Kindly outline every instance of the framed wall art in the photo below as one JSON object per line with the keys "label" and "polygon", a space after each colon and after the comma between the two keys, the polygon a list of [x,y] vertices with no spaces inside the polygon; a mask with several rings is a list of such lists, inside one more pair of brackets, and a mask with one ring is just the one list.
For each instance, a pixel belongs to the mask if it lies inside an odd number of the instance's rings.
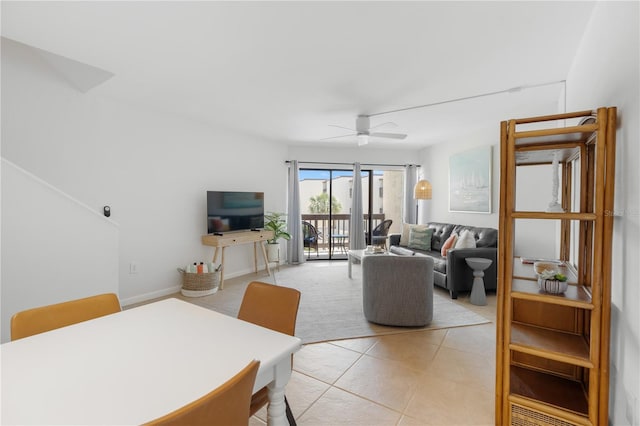
{"label": "framed wall art", "polygon": [[480,213],[491,213],[492,185],[492,146],[487,146],[452,155],[449,160],[449,212]]}

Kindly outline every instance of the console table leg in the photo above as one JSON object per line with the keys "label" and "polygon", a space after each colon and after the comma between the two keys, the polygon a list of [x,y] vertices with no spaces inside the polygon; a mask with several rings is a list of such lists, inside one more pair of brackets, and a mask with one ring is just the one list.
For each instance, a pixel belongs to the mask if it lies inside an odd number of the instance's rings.
{"label": "console table leg", "polygon": [[[268,258],[265,246],[263,242],[261,242],[259,243],[262,251],[263,257],[265,264],[265,268],[269,276],[271,275]],[[256,273],[257,271],[257,265],[256,267]]]}
{"label": "console table leg", "polygon": [[[220,278],[220,290],[224,289],[224,274],[225,270],[224,266],[225,254],[225,247],[222,247],[221,252],[221,259]],[[217,255],[217,247],[216,249],[216,257]]]}
{"label": "console table leg", "polygon": [[254,273],[257,273],[258,271],[257,251],[257,242],[254,242]]}

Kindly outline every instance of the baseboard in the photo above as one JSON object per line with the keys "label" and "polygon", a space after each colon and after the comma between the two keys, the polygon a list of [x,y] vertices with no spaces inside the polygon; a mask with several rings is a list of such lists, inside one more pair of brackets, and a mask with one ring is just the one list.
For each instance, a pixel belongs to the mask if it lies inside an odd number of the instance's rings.
{"label": "baseboard", "polygon": [[[121,299],[120,301],[122,306],[126,307],[127,306],[140,303],[159,298],[172,294],[180,292],[181,286],[178,285],[163,289],[130,297],[126,299]],[[232,273],[224,275],[225,281],[234,278],[241,276],[255,273],[252,268],[247,270],[239,271]]]}
{"label": "baseboard", "polygon": [[126,306],[148,301],[151,300],[162,297],[179,292],[182,286],[174,286],[169,288],[168,288],[138,295],[125,299],[121,299],[121,305]]}

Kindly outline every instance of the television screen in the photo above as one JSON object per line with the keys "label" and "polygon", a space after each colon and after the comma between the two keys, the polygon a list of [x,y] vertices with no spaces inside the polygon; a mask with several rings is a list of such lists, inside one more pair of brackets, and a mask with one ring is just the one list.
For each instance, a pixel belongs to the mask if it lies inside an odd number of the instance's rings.
{"label": "television screen", "polygon": [[243,230],[259,229],[264,227],[264,192],[258,192],[207,191],[207,221],[209,234]]}

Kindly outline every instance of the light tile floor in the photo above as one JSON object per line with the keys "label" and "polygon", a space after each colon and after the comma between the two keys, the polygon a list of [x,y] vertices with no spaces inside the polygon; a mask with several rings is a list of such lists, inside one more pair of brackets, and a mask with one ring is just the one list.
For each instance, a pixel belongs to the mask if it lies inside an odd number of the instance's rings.
{"label": "light tile floor", "polygon": [[[486,306],[474,306],[469,301],[469,294],[462,294],[455,302],[487,318],[491,323],[472,326],[343,340],[305,345],[294,357],[292,377],[286,388],[286,395],[299,426],[319,425],[407,426],[428,425],[494,425],[495,343],[496,295],[489,293]],[[250,419],[250,426],[265,426],[267,411],[264,407]],[[434,291],[449,293],[437,287]],[[182,297],[178,294],[165,297]]]}
{"label": "light tile floor", "polygon": [[[299,425],[494,425],[495,355],[495,324],[496,294],[488,294],[488,306],[473,306],[463,293],[456,302],[488,319],[490,323],[473,326],[344,340],[305,345],[294,357],[294,369],[285,393]],[[266,409],[262,409],[250,421],[251,426],[263,426],[266,421]]]}

